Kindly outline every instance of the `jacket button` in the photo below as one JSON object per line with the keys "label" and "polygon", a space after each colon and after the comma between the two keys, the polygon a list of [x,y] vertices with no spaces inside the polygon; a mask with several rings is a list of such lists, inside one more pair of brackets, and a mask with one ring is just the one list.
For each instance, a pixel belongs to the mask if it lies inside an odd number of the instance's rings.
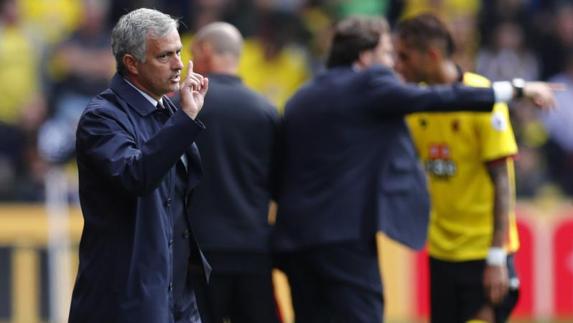
{"label": "jacket button", "polygon": [[168,242],[168,246],[171,247],[172,247],[174,241],[172,240],[174,239],[170,239]]}
{"label": "jacket button", "polygon": [[190,235],[190,233],[188,229],[186,229],[183,233],[182,235],[184,239],[189,239]]}
{"label": "jacket button", "polygon": [[169,198],[164,202],[165,207],[170,207],[171,205],[172,200],[173,199]]}
{"label": "jacket button", "polygon": [[173,282],[170,282],[168,287],[168,291],[171,292],[173,289]]}

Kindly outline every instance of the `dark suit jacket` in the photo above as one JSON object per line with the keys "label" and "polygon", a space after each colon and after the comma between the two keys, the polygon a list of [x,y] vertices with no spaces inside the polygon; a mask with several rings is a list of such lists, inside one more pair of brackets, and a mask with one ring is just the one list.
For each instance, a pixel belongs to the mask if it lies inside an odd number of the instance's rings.
{"label": "dark suit jacket", "polygon": [[207,128],[197,140],[197,144],[201,152],[204,174],[201,183],[194,192],[191,206],[192,218],[197,239],[208,255],[210,251],[248,252],[265,253],[270,252],[270,226],[268,222],[268,209],[271,196],[271,175],[275,145],[279,123],[279,116],[276,110],[266,99],[245,87],[239,78],[231,75],[209,74],[209,91],[205,99],[205,105],[201,112],[201,118]]}
{"label": "dark suit jacket", "polygon": [[[79,189],[81,206],[84,218],[84,227],[80,244],[80,265],[72,299],[69,321],[78,323],[95,322],[136,322],[163,323],[172,321],[171,313],[173,302],[170,285],[173,273],[172,249],[173,227],[168,210],[174,182],[168,178],[175,176],[176,164],[183,153],[188,153],[188,197],[201,176],[200,160],[193,142],[204,127],[200,122],[191,120],[183,111],[178,111],[165,122],[165,115],[161,118],[158,110],[117,74],[112,81],[111,87],[93,99],[86,108],[79,122],[76,145],[79,174]],[[205,266],[204,270],[208,275],[208,266],[205,262],[192,236],[189,240],[193,263]],[[175,111],[175,106],[165,97],[163,105]]]}
{"label": "dark suit jacket", "polygon": [[330,243],[373,238],[376,231],[381,230],[394,239],[414,248],[420,248],[425,244],[429,210],[429,202],[424,173],[420,166],[403,117],[408,113],[421,111],[478,110],[491,110],[494,100],[493,90],[461,87],[432,87],[424,88],[403,84],[390,69],[379,66],[362,72],[353,71],[350,67],[334,68],[323,73],[301,88],[287,104],[284,118],[283,177],[278,200],[279,207],[274,235],[274,246],[279,251],[286,251]]}

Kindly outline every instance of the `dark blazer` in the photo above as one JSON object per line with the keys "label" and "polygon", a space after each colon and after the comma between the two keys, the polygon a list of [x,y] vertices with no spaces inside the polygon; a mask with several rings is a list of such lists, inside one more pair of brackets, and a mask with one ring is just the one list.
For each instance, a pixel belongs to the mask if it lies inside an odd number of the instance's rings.
{"label": "dark blazer", "polygon": [[[79,192],[84,221],[84,227],[80,244],[80,261],[78,274],[72,298],[69,322],[75,323],[100,322],[134,322],[164,323],[173,321],[171,314],[173,304],[171,282],[173,271],[172,249],[173,227],[168,210],[172,192],[173,181],[168,179],[175,177],[176,165],[183,153],[187,154],[188,161],[187,200],[201,177],[200,159],[194,141],[204,127],[199,121],[194,121],[181,111],[177,111],[170,117],[163,114],[117,74],[111,82],[111,87],[93,99],[86,108],[79,122],[76,145],[79,174]],[[206,275],[209,270],[191,234],[189,241],[192,256],[191,263],[202,266]],[[175,112],[175,106],[165,97],[163,105]]]}
{"label": "dark blazer", "polygon": [[192,219],[197,239],[205,251],[229,251],[266,253],[270,251],[270,226],[268,222],[268,210],[271,197],[271,175],[273,164],[273,156],[279,123],[279,116],[276,110],[265,98],[246,87],[237,76],[219,74],[209,74],[209,88],[201,114],[201,118],[207,128],[196,141],[201,152],[204,174],[201,183],[194,192],[191,205]]}
{"label": "dark blazer", "polygon": [[328,243],[372,239],[379,229],[392,238],[413,248],[420,248],[425,244],[429,210],[429,201],[425,179],[403,117],[408,113],[420,111],[448,111],[457,109],[486,111],[492,108],[494,95],[492,90],[461,87],[419,87],[402,83],[389,68],[378,66],[358,73],[349,67],[333,68],[321,74],[300,89],[287,104],[284,117],[283,177],[279,194],[277,219],[274,235],[274,247],[279,251],[289,251]]}

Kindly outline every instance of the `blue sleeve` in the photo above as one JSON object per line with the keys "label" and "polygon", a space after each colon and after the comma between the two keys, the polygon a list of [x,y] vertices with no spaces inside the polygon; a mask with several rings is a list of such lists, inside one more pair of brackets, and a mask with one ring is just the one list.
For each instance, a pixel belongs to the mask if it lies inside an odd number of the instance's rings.
{"label": "blue sleeve", "polygon": [[366,94],[364,98],[369,101],[368,106],[375,110],[374,112],[378,114],[389,115],[403,115],[418,112],[475,111],[491,111],[495,100],[492,88],[477,88],[458,85],[428,86],[420,86],[403,82],[392,73],[386,70],[378,69],[371,69],[366,88]]}
{"label": "blue sleeve", "polygon": [[78,163],[82,163],[102,176],[110,180],[111,184],[135,195],[142,195],[157,188],[164,176],[193,142],[204,126],[198,121],[194,121],[181,111],[177,111],[152,137],[142,144],[138,144],[135,132],[143,130],[137,128],[120,109],[107,109],[99,107],[88,106],[78,125],[76,147],[78,155]]}

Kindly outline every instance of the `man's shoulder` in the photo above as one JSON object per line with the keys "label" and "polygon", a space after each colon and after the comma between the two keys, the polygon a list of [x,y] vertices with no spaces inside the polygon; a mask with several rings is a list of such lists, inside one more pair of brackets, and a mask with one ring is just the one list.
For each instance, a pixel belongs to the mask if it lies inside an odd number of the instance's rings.
{"label": "man's shoulder", "polygon": [[491,82],[489,79],[482,75],[476,73],[470,72],[465,72],[463,78],[463,83],[466,85],[474,87],[489,87],[491,86]]}
{"label": "man's shoulder", "polygon": [[92,98],[88,104],[88,108],[95,109],[109,109],[115,106],[119,105],[120,97],[109,88],[108,88]]}
{"label": "man's shoulder", "polygon": [[299,88],[286,104],[285,115],[290,106],[302,106],[299,110],[306,110],[321,105],[333,104],[344,105],[352,104],[360,96],[362,92],[370,88],[373,84],[389,82],[393,82],[393,75],[391,70],[383,66],[375,66],[361,70],[356,70],[349,66],[342,66],[329,68],[320,72],[313,78],[309,80],[301,86]]}
{"label": "man's shoulder", "polygon": [[96,115],[100,117],[107,116],[112,116],[120,114],[123,114],[124,109],[122,107],[122,99],[112,90],[108,88],[97,95],[90,100],[87,105],[83,112],[82,116],[91,115]]}
{"label": "man's shoulder", "polygon": [[260,93],[249,87],[242,82],[230,83],[222,83],[216,80],[211,83],[210,79],[210,86],[206,103],[208,106],[212,102],[217,103],[212,107],[210,106],[206,109],[217,109],[217,106],[222,104],[226,106],[231,105],[235,107],[233,110],[245,112],[245,110],[262,111],[266,113],[273,113],[277,111],[269,99]]}
{"label": "man's shoulder", "polygon": [[271,101],[266,97],[264,95],[243,83],[240,83],[239,89],[240,93],[254,102],[258,103],[261,106],[266,106],[271,107],[272,105]]}
{"label": "man's shoulder", "polygon": [[300,88],[302,90],[314,90],[323,88],[329,91],[334,91],[338,88],[349,89],[358,89],[363,88],[368,83],[374,80],[381,80],[395,81],[395,73],[390,68],[383,65],[375,65],[368,68],[360,70],[357,70],[349,66],[330,68],[319,73],[316,77],[309,81]]}
{"label": "man's shoulder", "polygon": [[394,75],[394,71],[389,67],[381,64],[376,64],[367,69],[368,72],[379,75],[387,75],[389,76]]}

